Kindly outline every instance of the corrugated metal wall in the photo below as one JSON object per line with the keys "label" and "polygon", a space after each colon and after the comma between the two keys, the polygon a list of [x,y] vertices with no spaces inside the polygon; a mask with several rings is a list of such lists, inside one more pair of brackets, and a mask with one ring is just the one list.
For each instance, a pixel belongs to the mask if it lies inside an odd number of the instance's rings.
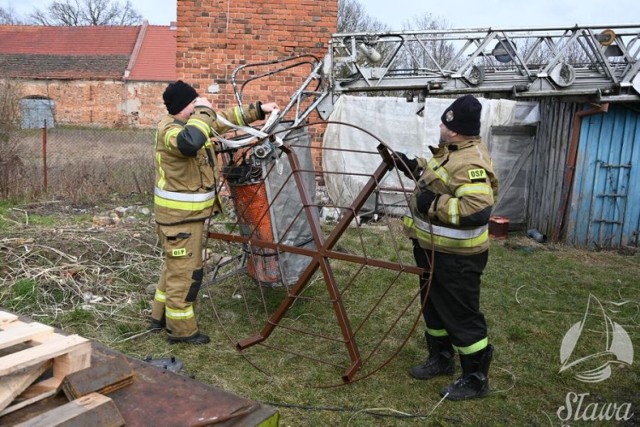
{"label": "corrugated metal wall", "polygon": [[637,109],[627,108],[624,104],[610,106],[608,112],[585,117],[582,120],[576,169],[567,229],[567,242],[579,246],[591,246],[609,248],[617,248],[623,246],[638,246],[638,234],[640,230],[640,144],[640,114]]}
{"label": "corrugated metal wall", "polygon": [[533,152],[527,188],[527,222],[529,228],[535,228],[548,236],[553,236],[555,228],[560,224],[562,219],[561,210],[563,191],[565,168],[570,141],[572,124],[576,113],[581,106],[573,103],[562,102],[555,98],[542,98],[540,102],[540,120]]}

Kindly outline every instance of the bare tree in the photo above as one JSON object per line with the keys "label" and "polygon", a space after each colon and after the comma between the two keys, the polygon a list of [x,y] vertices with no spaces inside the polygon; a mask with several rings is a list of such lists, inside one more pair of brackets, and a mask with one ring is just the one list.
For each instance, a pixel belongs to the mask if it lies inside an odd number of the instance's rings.
{"label": "bare tree", "polygon": [[378,21],[367,13],[365,7],[357,0],[338,0],[338,6],[337,33],[365,32],[374,32],[387,30],[386,25]]}
{"label": "bare tree", "polygon": [[6,9],[1,7],[0,8],[0,24],[9,25],[24,25],[23,21],[17,17],[17,15],[14,10],[10,7]]}
{"label": "bare tree", "polygon": [[64,0],[52,2],[45,10],[37,10],[30,15],[32,21],[36,24],[42,25],[65,26],[91,26],[114,25],[133,25],[137,24],[141,21],[142,17],[132,6],[130,0],[122,3],[118,0]]}

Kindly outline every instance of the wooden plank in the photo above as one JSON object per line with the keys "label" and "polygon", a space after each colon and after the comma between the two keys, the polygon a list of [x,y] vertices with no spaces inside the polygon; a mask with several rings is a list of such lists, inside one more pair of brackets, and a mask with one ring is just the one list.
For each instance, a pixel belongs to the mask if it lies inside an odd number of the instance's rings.
{"label": "wooden plank", "polygon": [[58,389],[60,383],[58,379],[51,377],[32,385],[19,396],[18,395],[18,400],[23,400],[32,399],[44,393],[46,393],[53,389]]}
{"label": "wooden plank", "polygon": [[134,371],[124,356],[117,356],[107,358],[98,365],[75,372],[70,374],[65,377],[62,384],[62,388],[66,396],[69,400],[73,400],[96,391],[101,394],[107,394],[129,385],[133,382]]}
{"label": "wooden plank", "polygon": [[38,401],[54,395],[58,393],[59,380],[55,378],[49,378],[30,387],[18,397],[19,402],[6,408],[0,412],[0,417],[18,410]]}
{"label": "wooden plank", "polygon": [[46,335],[54,333],[54,328],[37,322],[31,323],[13,322],[14,326],[5,330],[0,331],[0,349],[7,348],[17,344],[22,343],[36,339],[43,339]]}
{"label": "wooden plank", "polygon": [[0,310],[0,326],[4,325],[5,323],[9,323],[14,321],[18,319],[18,316],[4,311]]}
{"label": "wooden plank", "polygon": [[16,427],[81,427],[85,426],[100,427],[118,427],[126,425],[124,420],[118,409],[112,399],[103,395],[96,393],[92,393],[37,416],[23,423],[17,424]]}
{"label": "wooden plank", "polygon": [[77,335],[65,336],[54,334],[42,341],[39,345],[4,356],[0,358],[0,376],[8,375],[37,364],[48,359],[57,358],[54,363],[54,371],[63,371],[67,373],[88,367],[90,362],[91,346],[90,341]]}
{"label": "wooden plank", "polygon": [[0,378],[0,411],[6,408],[16,397],[22,393],[48,369],[52,365],[52,361],[46,361],[28,371],[28,372],[17,375],[9,376]]}

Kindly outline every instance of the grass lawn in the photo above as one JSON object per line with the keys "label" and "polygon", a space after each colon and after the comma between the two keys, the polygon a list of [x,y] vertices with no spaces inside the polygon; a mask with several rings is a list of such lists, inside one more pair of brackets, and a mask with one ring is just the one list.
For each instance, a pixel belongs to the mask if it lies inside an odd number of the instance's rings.
{"label": "grass lawn", "polygon": [[[615,415],[627,425],[640,425],[640,267],[640,256],[581,250],[554,244],[538,244],[518,233],[511,234],[506,241],[492,241],[488,266],[483,277],[481,304],[489,326],[489,339],[496,348],[490,373],[490,396],[466,402],[441,401],[438,391],[455,378],[440,378],[425,382],[412,379],[406,370],[426,357],[422,322],[415,323],[418,306],[410,303],[417,290],[417,277],[410,275],[397,276],[380,269],[364,268],[344,296],[344,303],[354,325],[363,354],[382,343],[362,372],[378,370],[369,377],[343,386],[345,351],[343,343],[317,341],[314,337],[295,332],[299,328],[340,336],[323,279],[316,276],[282,322],[292,330],[277,330],[263,344],[238,352],[234,346],[236,339],[258,331],[264,326],[263,312],[272,312],[286,294],[283,289],[260,289],[244,276],[202,289],[196,308],[201,329],[212,337],[212,343],[205,346],[168,345],[163,333],[144,333],[151,295],[147,288],[158,279],[160,260],[152,224],[145,221],[106,229],[91,228],[86,213],[80,222],[68,214],[14,206],[4,202],[0,205],[0,307],[90,338],[136,358],[175,356],[185,363],[184,374],[248,398],[279,407],[282,426],[436,426],[615,425]],[[617,362],[621,354],[630,353],[623,343],[606,353],[561,372],[561,348],[566,356],[571,343],[570,328],[584,319],[584,327],[570,360],[587,357],[608,348],[604,314],[630,337],[636,358],[631,365]],[[357,239],[373,258],[411,260],[410,245],[400,237],[396,251],[388,253],[389,241],[373,227],[358,230]],[[599,382],[584,382],[575,375],[609,364],[610,377]],[[353,277],[353,266],[332,264],[341,284]],[[282,346],[301,352],[306,357],[274,348]],[[342,250],[350,252],[348,235],[341,242]],[[38,217],[26,224],[25,211]],[[389,337],[381,343],[380,336],[391,329]],[[383,303],[374,310],[368,310],[381,299]],[[391,355],[409,338],[395,357]],[[388,291],[384,285],[396,281]]]}

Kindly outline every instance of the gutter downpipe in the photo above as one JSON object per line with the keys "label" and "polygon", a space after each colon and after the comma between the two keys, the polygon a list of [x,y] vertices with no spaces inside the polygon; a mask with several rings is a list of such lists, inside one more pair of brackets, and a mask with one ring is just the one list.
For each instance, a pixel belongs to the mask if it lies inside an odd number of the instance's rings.
{"label": "gutter downpipe", "polygon": [[563,231],[568,208],[569,200],[572,190],[577,158],[581,125],[583,117],[608,112],[609,103],[593,104],[591,109],[576,112],[573,123],[569,150],[566,167],[563,187],[564,189],[561,200],[561,213],[560,220],[554,230],[552,237],[553,241],[558,242]]}

